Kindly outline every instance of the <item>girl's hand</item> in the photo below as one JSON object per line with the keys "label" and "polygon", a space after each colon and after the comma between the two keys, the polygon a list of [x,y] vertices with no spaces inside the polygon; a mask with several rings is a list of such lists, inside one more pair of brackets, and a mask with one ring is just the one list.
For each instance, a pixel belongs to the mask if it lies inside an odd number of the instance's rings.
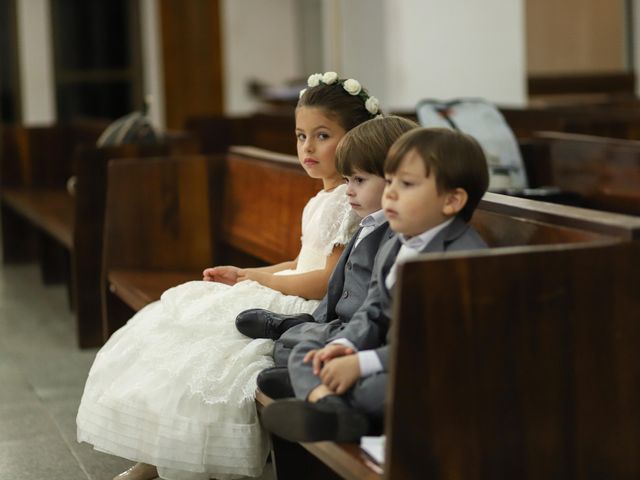
{"label": "girl's hand", "polygon": [[360,378],[361,374],[358,356],[354,354],[335,358],[325,363],[321,371],[320,376],[322,383],[337,394],[342,395]]}
{"label": "girl's hand", "polygon": [[270,287],[270,281],[273,276],[271,273],[255,269],[240,269],[238,272],[237,282],[248,280],[252,280],[257,282],[264,286]]}
{"label": "girl's hand", "polygon": [[203,281],[210,281],[222,283],[229,285],[233,285],[239,281],[238,276],[241,270],[237,267],[233,266],[219,266],[215,267],[208,268],[203,271]]}
{"label": "girl's hand", "polygon": [[326,346],[322,349],[309,351],[305,356],[303,360],[303,363],[313,362],[313,372],[315,375],[319,375],[323,362],[324,363],[334,358],[353,354],[354,350],[350,347],[340,344],[335,343]]}

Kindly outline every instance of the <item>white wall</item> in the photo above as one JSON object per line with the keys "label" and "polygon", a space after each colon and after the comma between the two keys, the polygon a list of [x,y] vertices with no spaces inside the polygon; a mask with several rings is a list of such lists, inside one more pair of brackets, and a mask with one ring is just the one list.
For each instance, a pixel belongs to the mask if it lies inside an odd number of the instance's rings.
{"label": "white wall", "polygon": [[17,27],[21,105],[22,113],[22,123],[26,125],[52,123],[56,121],[55,96],[50,5],[49,0],[18,0],[16,4],[17,10]]}
{"label": "white wall", "polygon": [[299,65],[298,46],[296,31],[294,0],[224,0],[221,5],[224,78],[225,114],[241,114],[255,110],[259,104],[247,93],[247,82],[253,78],[274,85],[281,85],[287,81],[301,76]]}
{"label": "white wall", "polygon": [[164,129],[166,124],[162,48],[162,38],[158,0],[142,0],[140,6],[142,57],[143,85],[143,94],[151,96],[151,104],[148,114],[154,126]]}
{"label": "white wall", "polygon": [[343,63],[348,66],[348,75],[359,77],[382,102],[384,109],[413,109],[419,100],[426,97],[444,99],[466,96],[482,97],[500,104],[522,105],[526,100],[524,0],[485,0],[478,2],[463,0],[342,0]]}

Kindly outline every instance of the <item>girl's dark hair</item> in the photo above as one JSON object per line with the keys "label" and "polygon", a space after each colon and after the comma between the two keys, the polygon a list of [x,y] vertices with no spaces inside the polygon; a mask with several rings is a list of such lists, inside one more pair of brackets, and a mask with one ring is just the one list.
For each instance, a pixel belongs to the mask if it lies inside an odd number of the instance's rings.
{"label": "girl's dark hair", "polygon": [[296,108],[307,107],[315,107],[323,110],[326,116],[336,121],[347,131],[360,124],[374,117],[365,107],[363,99],[358,95],[350,95],[343,87],[341,82],[337,82],[329,85],[322,83],[316,86],[307,88],[302,95],[299,100]]}
{"label": "girl's dark hair", "polygon": [[392,144],[404,133],[419,126],[413,121],[397,116],[387,116],[369,120],[353,128],[342,138],[336,150],[336,168],[339,173],[344,176],[352,175],[356,170],[384,177],[384,164],[386,156]]}
{"label": "girl's dark hair", "polygon": [[464,208],[458,213],[465,221],[469,221],[475,209],[488,187],[489,179],[487,162],[483,150],[474,138],[458,131],[439,128],[419,128],[402,135],[394,144],[390,150],[385,163],[385,173],[392,174],[397,172],[408,153],[416,152],[424,163],[427,177],[434,174],[438,192],[441,193],[458,188],[462,188],[466,191],[468,198]]}

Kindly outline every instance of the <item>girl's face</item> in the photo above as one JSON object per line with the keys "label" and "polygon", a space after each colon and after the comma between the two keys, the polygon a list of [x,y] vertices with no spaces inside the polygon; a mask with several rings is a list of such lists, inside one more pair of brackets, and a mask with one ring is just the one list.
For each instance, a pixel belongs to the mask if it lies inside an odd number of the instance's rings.
{"label": "girl's face", "polygon": [[384,178],[373,174],[358,170],[354,170],[353,174],[345,177],[347,188],[346,192],[350,205],[357,215],[363,218],[381,209],[382,207],[382,195],[386,184]]}
{"label": "girl's face", "polygon": [[438,193],[433,169],[427,178],[424,162],[414,149],[406,154],[396,172],[385,175],[386,183],[382,200],[385,215],[394,231],[410,237],[420,234],[446,221],[454,213],[450,207],[450,192]]}
{"label": "girl's face", "polygon": [[324,190],[330,190],[340,184],[342,179],[335,167],[335,153],[338,142],[346,133],[345,129],[334,120],[327,117],[321,108],[313,107],[299,107],[296,112],[296,123],[297,151],[299,160],[309,176],[313,178],[319,178],[323,180]]}

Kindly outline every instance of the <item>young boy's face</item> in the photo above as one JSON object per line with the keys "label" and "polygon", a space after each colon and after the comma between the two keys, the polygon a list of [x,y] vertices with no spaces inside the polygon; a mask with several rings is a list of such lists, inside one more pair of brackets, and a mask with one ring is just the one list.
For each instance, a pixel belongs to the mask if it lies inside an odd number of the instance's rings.
{"label": "young boy's face", "polygon": [[411,150],[404,156],[397,171],[391,174],[385,174],[386,184],[382,200],[385,215],[394,231],[410,237],[420,234],[438,225],[449,219],[451,215],[457,213],[451,211],[448,207],[449,192],[439,193],[436,186],[435,175],[433,169],[427,178],[424,162],[417,152]]}
{"label": "young boy's face", "polygon": [[376,175],[358,170],[355,170],[352,175],[345,176],[347,187],[346,193],[350,204],[353,210],[362,218],[381,209],[382,207],[382,196],[385,186],[385,179]]}

